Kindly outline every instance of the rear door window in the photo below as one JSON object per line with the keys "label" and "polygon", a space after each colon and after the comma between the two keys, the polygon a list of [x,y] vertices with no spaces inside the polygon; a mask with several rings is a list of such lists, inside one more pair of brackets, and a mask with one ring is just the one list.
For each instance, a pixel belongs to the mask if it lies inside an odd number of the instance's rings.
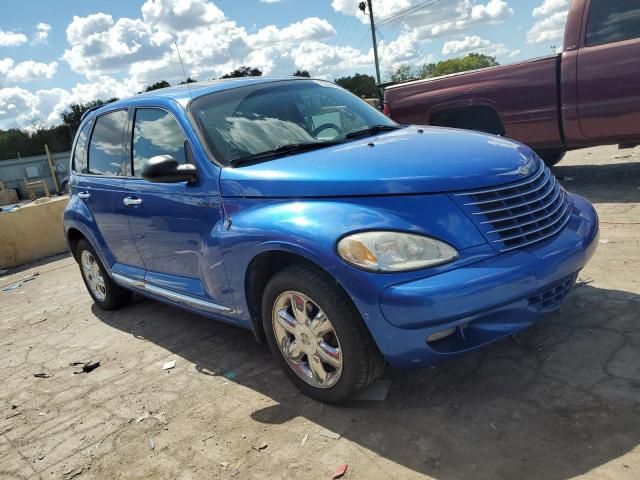
{"label": "rear door window", "polygon": [[588,46],[592,46],[627,40],[636,38],[640,38],[640,2],[637,0],[592,0],[587,27],[586,42]]}
{"label": "rear door window", "polygon": [[73,166],[72,168],[74,172],[83,174],[87,172],[87,158],[86,145],[92,123],[90,120],[83,127],[78,135],[77,141],[75,145],[73,156]]}
{"label": "rear door window", "polygon": [[133,168],[134,176],[140,177],[143,168],[150,158],[161,155],[170,155],[180,164],[186,163],[184,146],[185,136],[180,126],[171,114],[163,110],[155,108],[138,108],[135,115],[133,134]]}
{"label": "rear door window", "polygon": [[127,120],[127,112],[124,110],[119,110],[98,117],[95,121],[95,126],[90,140],[88,160],[88,167],[89,173],[97,175],[119,176],[124,175],[125,171],[123,163],[123,144],[124,130]]}

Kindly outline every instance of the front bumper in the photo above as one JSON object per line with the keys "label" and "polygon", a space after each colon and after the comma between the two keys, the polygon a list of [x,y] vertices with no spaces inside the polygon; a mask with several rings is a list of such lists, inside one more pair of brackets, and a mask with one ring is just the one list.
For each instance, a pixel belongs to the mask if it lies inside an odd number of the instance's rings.
{"label": "front bumper", "polygon": [[[551,239],[520,250],[511,251],[471,265],[427,278],[391,286],[382,291],[379,300],[381,311],[387,322],[385,327],[372,332],[384,356],[391,365],[399,367],[431,365],[481,347],[529,326],[560,307],[571,289],[579,271],[583,268],[594,253],[597,245],[598,231],[598,217],[590,203],[581,197],[572,195],[573,210],[571,219],[561,233]],[[455,332],[444,339],[426,342],[431,335],[453,328]]]}

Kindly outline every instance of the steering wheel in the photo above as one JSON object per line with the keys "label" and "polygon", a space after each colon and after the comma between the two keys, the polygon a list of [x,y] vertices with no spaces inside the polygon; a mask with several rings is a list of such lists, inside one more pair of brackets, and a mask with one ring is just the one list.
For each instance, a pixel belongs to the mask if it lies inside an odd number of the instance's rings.
{"label": "steering wheel", "polygon": [[312,133],[313,138],[317,138],[319,134],[325,130],[330,129],[332,129],[336,131],[339,136],[343,131],[340,127],[333,123],[325,123],[316,128]]}

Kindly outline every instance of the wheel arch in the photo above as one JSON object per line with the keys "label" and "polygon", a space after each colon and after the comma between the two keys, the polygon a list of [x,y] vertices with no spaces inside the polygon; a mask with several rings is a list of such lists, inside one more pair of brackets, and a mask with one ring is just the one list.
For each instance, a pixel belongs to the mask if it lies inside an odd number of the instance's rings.
{"label": "wheel arch", "polygon": [[502,136],[506,136],[506,129],[502,120],[498,112],[493,106],[484,104],[473,104],[469,105],[454,105],[442,106],[429,113],[429,125],[456,128],[461,128],[489,133]]}
{"label": "wheel arch", "polygon": [[74,258],[78,261],[77,253],[76,250],[78,242],[83,239],[91,243],[88,239],[79,229],[74,227],[69,227],[66,232],[66,237],[69,248]]}
{"label": "wheel arch", "polygon": [[246,268],[244,282],[245,298],[253,332],[259,342],[264,343],[265,339],[261,318],[261,308],[264,289],[270,279],[274,275],[288,266],[296,263],[307,266],[335,283],[343,291],[355,310],[358,311],[348,294],[338,279],[313,259],[303,253],[282,248],[272,248],[258,253],[253,257]]}

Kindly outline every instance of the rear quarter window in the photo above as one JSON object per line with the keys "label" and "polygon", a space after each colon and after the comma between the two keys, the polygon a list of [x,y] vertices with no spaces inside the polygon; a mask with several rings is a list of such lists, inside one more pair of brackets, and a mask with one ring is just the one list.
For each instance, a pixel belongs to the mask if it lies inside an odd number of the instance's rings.
{"label": "rear quarter window", "polygon": [[586,41],[587,46],[593,46],[622,41],[631,39],[640,38],[640,1],[636,0],[592,0],[587,24]]}
{"label": "rear quarter window", "polygon": [[123,110],[108,113],[97,117],[89,145],[88,164],[88,170],[90,174],[100,175],[119,176],[125,174],[123,149],[124,130],[127,120],[127,111]]}
{"label": "rear quarter window", "polygon": [[72,168],[74,172],[84,174],[82,173],[87,173],[87,159],[86,144],[93,121],[88,121],[79,132],[75,146],[74,145]]}

